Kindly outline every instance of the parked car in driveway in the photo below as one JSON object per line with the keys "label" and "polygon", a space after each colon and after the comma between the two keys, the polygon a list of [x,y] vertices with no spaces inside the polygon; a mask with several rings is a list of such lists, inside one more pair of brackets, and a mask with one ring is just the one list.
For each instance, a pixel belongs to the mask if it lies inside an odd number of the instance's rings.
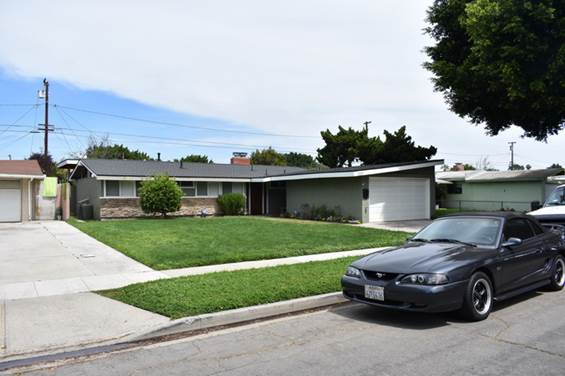
{"label": "parked car in driveway", "polygon": [[561,290],[565,284],[565,242],[561,233],[542,227],[536,219],[528,215],[511,212],[483,213],[459,214],[437,219],[408,240],[403,246],[374,253],[351,263],[341,281],[344,296],[350,300],[377,306],[404,310],[434,312],[458,310],[469,320],[481,320],[487,318],[492,309],[494,303],[547,285],[551,290]]}

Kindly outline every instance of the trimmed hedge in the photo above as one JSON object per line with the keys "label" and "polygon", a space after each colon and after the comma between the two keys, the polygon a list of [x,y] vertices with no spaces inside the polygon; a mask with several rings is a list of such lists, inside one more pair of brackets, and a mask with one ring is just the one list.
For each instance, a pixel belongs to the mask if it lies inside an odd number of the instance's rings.
{"label": "trimmed hedge", "polygon": [[246,200],[244,195],[240,193],[228,193],[218,197],[218,203],[220,210],[221,214],[226,215],[242,215],[244,212],[245,204]]}

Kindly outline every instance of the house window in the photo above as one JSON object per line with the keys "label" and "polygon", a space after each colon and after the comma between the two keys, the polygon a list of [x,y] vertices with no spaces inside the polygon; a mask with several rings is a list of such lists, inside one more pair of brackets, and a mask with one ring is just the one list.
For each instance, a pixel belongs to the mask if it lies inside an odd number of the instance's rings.
{"label": "house window", "polygon": [[218,197],[219,195],[220,187],[220,183],[214,182],[209,182],[208,185],[208,195],[211,197]]}
{"label": "house window", "polygon": [[106,184],[105,192],[105,196],[108,197],[118,197],[120,196],[119,185],[119,181],[106,181],[105,186]]}
{"label": "house window", "polygon": [[193,181],[180,181],[178,183],[180,187],[183,192],[183,196],[188,197],[192,197],[196,196],[196,188]]}
{"label": "house window", "polygon": [[232,183],[230,182],[223,182],[222,185],[222,194],[225,194],[232,193]]}
{"label": "house window", "polygon": [[135,181],[118,181],[106,180],[105,183],[105,192],[104,197],[135,197]]}
{"label": "house window", "polygon": [[448,185],[448,190],[447,188],[448,194],[462,194],[463,192],[463,188],[461,183],[455,183]]}
{"label": "house window", "polygon": [[135,182],[133,181],[121,181],[120,184],[120,196],[125,197],[135,197]]}
{"label": "house window", "polygon": [[197,196],[208,196],[208,183],[206,182],[197,182]]}

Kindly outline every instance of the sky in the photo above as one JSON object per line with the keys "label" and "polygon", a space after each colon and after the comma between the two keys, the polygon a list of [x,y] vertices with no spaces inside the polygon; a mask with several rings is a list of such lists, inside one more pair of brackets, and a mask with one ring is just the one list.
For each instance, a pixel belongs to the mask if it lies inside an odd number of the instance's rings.
{"label": "sky", "polygon": [[[506,169],[510,159],[508,141],[515,141],[515,162],[543,169],[553,163],[565,164],[565,134],[550,137],[546,143],[522,138],[518,128],[508,130],[495,137],[487,136],[482,127],[472,125],[450,112],[440,93],[434,92],[429,73],[421,67],[426,58],[422,49],[433,42],[424,33],[426,10],[432,0],[368,0],[206,1],[65,1],[3,0],[0,4],[0,159],[21,159],[42,148],[42,135],[28,132],[44,120],[42,101],[36,97],[45,76],[50,81],[50,122],[56,129],[50,136],[50,152],[57,160],[81,152],[87,145],[89,136],[109,136],[111,141],[146,151],[155,158],[158,151],[165,160],[189,154],[206,154],[216,162],[228,162],[232,152],[253,150],[271,145],[279,150],[303,152],[315,155],[322,142],[319,132],[327,128],[334,130],[340,125],[361,129],[363,121],[371,121],[370,136],[380,135],[384,129],[394,131],[404,124],[418,145],[438,147],[438,157],[450,164],[460,162],[474,164],[485,156],[495,168]],[[128,120],[99,113],[120,115]]]}

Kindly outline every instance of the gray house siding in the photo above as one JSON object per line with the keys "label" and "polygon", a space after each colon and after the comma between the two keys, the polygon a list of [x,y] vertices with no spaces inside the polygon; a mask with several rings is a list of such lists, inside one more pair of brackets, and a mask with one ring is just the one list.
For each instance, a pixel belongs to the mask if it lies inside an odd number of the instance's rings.
{"label": "gray house siding", "polygon": [[288,213],[301,212],[305,204],[318,207],[324,205],[331,209],[339,207],[341,214],[345,216],[350,216],[359,220],[362,220],[362,192],[361,188],[362,178],[358,177],[342,178],[320,179],[288,181],[286,186],[287,198],[286,197]]}
{"label": "gray house siding", "polygon": [[93,211],[94,219],[100,219],[100,207],[101,185],[101,181],[97,180],[91,177],[89,178],[83,178],[75,181],[76,187],[76,198],[75,202],[77,211],[78,211],[79,205],[78,203],[83,200],[88,199],[93,206]]}

